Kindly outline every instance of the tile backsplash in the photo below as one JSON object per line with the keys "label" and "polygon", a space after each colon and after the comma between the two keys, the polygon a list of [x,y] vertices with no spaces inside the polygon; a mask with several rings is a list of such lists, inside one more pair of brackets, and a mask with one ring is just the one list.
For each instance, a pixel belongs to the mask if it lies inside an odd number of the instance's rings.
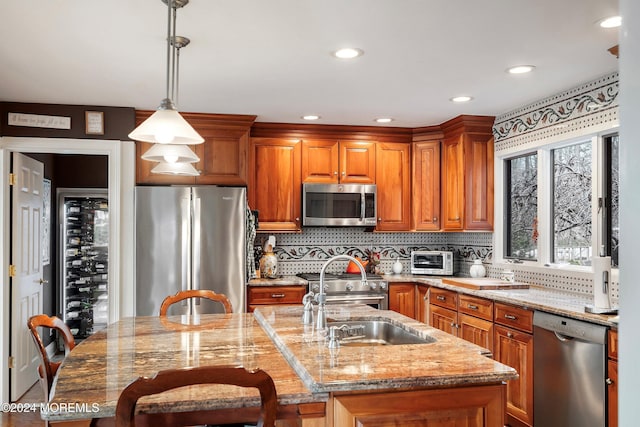
{"label": "tile backsplash", "polygon": [[[279,262],[278,270],[281,275],[293,275],[304,272],[319,272],[324,262],[335,255],[344,254],[365,258],[368,250],[380,253],[380,266],[383,272],[390,273],[396,258],[403,264],[403,272],[408,273],[410,269],[410,254],[412,250],[446,250],[454,252],[454,271],[456,275],[468,275],[469,268],[474,259],[479,258],[490,265],[492,254],[492,233],[387,233],[369,232],[362,228],[338,228],[308,227],[298,234],[277,234],[275,252]],[[256,258],[260,257],[262,247],[268,236],[260,233],[255,240]],[[328,268],[327,272],[337,272],[345,269],[345,263],[336,263]]]}
{"label": "tile backsplash", "polygon": [[[395,233],[369,232],[362,228],[340,228],[306,227],[301,233],[291,234],[275,234],[276,240],[275,253],[278,259],[278,271],[280,275],[294,275],[307,272],[319,272],[325,261],[335,255],[344,254],[365,258],[367,250],[380,253],[380,266],[383,272],[390,273],[396,258],[402,263],[404,273],[410,273],[410,254],[412,250],[446,250],[454,252],[454,275],[462,277],[469,277],[469,269],[475,259],[481,259],[487,270],[487,276],[498,278],[504,269],[493,265],[493,233],[483,232],[437,233]],[[593,283],[592,274],[585,272],[569,272],[560,270],[556,271],[514,264],[510,269],[514,271],[516,280],[561,291],[589,294],[593,293]],[[262,247],[268,238],[267,234],[258,234],[255,241],[255,260],[259,260],[262,253]],[[344,271],[347,262],[336,262],[328,267],[327,273]],[[619,289],[618,282],[612,281],[612,299],[617,302]]]}

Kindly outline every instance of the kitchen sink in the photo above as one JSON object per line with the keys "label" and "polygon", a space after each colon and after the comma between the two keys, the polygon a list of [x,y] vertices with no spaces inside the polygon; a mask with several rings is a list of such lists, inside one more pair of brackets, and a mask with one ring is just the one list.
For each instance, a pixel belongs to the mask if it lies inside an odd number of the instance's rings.
{"label": "kitchen sink", "polygon": [[[355,321],[332,321],[328,322],[329,329],[333,326],[338,327],[347,326],[342,330],[353,331],[353,335],[349,332],[341,334],[339,341],[341,346],[366,346],[389,345],[424,344],[433,343],[437,339],[430,337],[421,337],[415,332],[410,331],[384,320],[359,320]],[[356,328],[361,325],[364,328]]]}

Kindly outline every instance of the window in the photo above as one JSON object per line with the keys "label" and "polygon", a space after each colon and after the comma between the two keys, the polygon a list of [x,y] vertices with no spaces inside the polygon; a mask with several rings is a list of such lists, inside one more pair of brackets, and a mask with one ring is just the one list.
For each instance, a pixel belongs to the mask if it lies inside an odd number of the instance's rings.
{"label": "window", "polygon": [[592,254],[592,233],[591,201],[592,185],[592,155],[591,142],[586,142],[552,150],[553,168],[553,250],[552,262],[557,263],[567,263],[577,265],[589,265]]}
{"label": "window", "polygon": [[591,259],[602,251],[611,256],[613,266],[618,266],[619,216],[618,184],[619,180],[619,138],[617,134],[581,138],[570,143],[545,145],[535,150],[504,159],[504,204],[504,235],[502,255],[505,259],[515,259],[548,264],[583,266],[591,266]]}
{"label": "window", "polygon": [[507,210],[506,214],[507,238],[505,243],[506,251],[506,257],[520,259],[533,260],[537,259],[537,212],[538,206],[537,153],[527,155],[511,159],[506,161],[506,172]]}
{"label": "window", "polygon": [[606,254],[612,256],[612,266],[618,266],[619,232],[619,194],[618,190],[619,180],[619,137],[617,134],[605,137],[604,142],[604,155],[605,161],[604,186],[603,195],[599,202],[599,209],[603,209],[604,220],[603,237],[603,242]]}

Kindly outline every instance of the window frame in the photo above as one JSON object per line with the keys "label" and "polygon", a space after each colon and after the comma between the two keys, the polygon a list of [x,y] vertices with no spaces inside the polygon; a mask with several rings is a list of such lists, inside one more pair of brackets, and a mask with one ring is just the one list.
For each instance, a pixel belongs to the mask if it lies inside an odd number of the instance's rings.
{"label": "window frame", "polygon": [[[593,254],[597,254],[604,241],[606,222],[604,215],[605,209],[598,213],[598,202],[605,192],[607,169],[603,160],[605,139],[620,133],[617,125],[604,130],[572,137],[553,142],[541,141],[537,144],[529,144],[523,148],[507,150],[496,155],[494,162],[496,199],[495,203],[494,262],[498,267],[507,267],[515,261],[521,269],[548,269],[590,273],[592,269],[591,265],[581,266],[550,262],[553,258],[553,167],[552,150],[589,141],[592,145],[592,210],[592,237],[591,242]],[[508,233],[507,214],[508,194],[507,161],[530,154],[537,153],[538,169],[538,237],[537,246],[538,256],[536,260],[517,260],[506,256]],[[617,266],[612,271],[613,279],[617,280]]]}

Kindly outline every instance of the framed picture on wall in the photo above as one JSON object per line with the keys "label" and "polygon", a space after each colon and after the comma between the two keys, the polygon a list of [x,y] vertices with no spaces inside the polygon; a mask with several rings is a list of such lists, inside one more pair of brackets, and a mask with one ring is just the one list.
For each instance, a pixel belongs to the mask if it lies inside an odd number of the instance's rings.
{"label": "framed picture on wall", "polygon": [[43,179],[43,199],[42,230],[42,239],[41,243],[42,249],[42,262],[44,266],[50,264],[50,234],[51,212],[51,181],[48,179]]}
{"label": "framed picture on wall", "polygon": [[94,111],[85,111],[85,134],[90,135],[104,135],[104,112]]}

